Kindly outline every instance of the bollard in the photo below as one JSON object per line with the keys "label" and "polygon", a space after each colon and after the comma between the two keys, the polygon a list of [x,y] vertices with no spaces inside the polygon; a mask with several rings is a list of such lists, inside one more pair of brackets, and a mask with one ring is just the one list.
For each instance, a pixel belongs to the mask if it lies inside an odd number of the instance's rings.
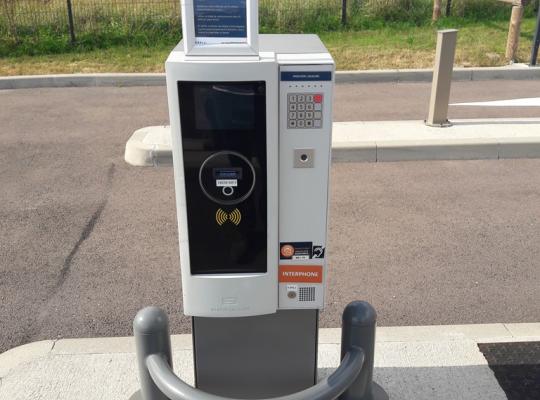
{"label": "bollard", "polygon": [[443,127],[451,125],[447,119],[451,85],[457,38],[457,30],[451,29],[438,31],[435,66],[433,73],[433,79],[428,118],[425,125],[436,127]]}
{"label": "bollard", "polygon": [[[369,303],[357,301],[349,304],[343,314],[341,357],[341,363],[334,373],[313,386],[299,392],[266,400],[332,400],[338,398],[342,400],[387,400],[388,396],[384,390],[372,380],[373,374],[375,344],[376,312]],[[237,400],[204,392],[187,384],[174,374],[172,368],[171,347],[168,329],[168,319],[164,311],[156,307],[148,307],[138,312],[133,324],[141,389],[132,396],[129,400]]]}
{"label": "bollard", "polygon": [[376,311],[369,303],[361,301],[356,301],[349,304],[344,310],[342,320],[341,358],[354,347],[359,347],[363,349],[365,354],[365,358],[363,367],[359,375],[355,381],[339,398],[341,400],[387,400],[389,397],[382,387],[373,382],[374,356],[375,351]]}
{"label": "bollard", "polygon": [[169,400],[156,385],[149,373],[146,363],[147,357],[153,354],[158,354],[165,357],[168,364],[172,368],[171,344],[170,340],[168,318],[165,312],[157,307],[146,307],[138,312],[134,320],[133,325],[136,347],[137,359],[141,390],[132,396],[131,400],[139,399],[148,400]]}

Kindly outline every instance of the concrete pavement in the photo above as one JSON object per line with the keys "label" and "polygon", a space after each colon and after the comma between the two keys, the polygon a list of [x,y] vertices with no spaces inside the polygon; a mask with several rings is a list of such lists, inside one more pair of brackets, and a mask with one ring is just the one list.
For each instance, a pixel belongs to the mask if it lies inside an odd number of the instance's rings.
{"label": "concrete pavement", "polygon": [[[333,161],[354,162],[374,162],[436,160],[467,160],[521,158],[540,158],[540,118],[516,118],[512,119],[492,119],[454,120],[452,126],[443,128],[427,127],[423,121],[371,121],[337,122],[333,123],[332,144],[332,157]],[[142,128],[134,132],[126,144],[125,161],[134,166],[159,166],[172,165],[172,151],[170,126],[155,126]]]}
{"label": "concrete pavement", "polygon": [[[377,332],[374,378],[388,393],[391,399],[408,400],[445,400],[449,399],[472,400],[505,400],[506,396],[478,347],[477,343],[540,341],[540,324],[492,324],[485,325],[407,327],[393,327],[379,328]],[[19,347],[0,355],[0,398],[13,400],[86,399],[126,400],[138,387],[133,337],[116,338],[46,340]],[[319,335],[319,379],[332,373],[339,363],[340,329],[321,329]],[[176,374],[188,383],[193,384],[193,365],[192,342],[190,335],[176,335],[172,337],[173,363]]]}
{"label": "concrete pavement", "polygon": [[[173,333],[188,333],[190,319],[182,317],[172,171],[168,169],[136,169],[123,162],[124,145],[131,133],[142,126],[166,124],[168,120],[164,87],[23,90],[0,92],[0,184],[2,188],[0,243],[0,351],[37,340],[73,337],[129,335],[132,319],[139,308],[149,304],[161,305],[171,315]],[[540,320],[539,250],[540,214],[540,160],[506,160],[502,161],[426,162],[371,164],[333,164],[332,175],[330,242],[330,280],[327,306],[321,321],[323,327],[338,327],[343,306],[352,299],[368,300],[378,309],[380,325],[410,325],[507,322],[536,322]],[[386,113],[377,116],[391,119],[405,103],[401,85],[376,85],[357,89],[356,107],[351,106],[353,88],[338,86],[336,117],[368,119],[375,107],[371,102],[381,88],[386,88]],[[408,89],[413,102],[421,89]],[[535,90],[532,81],[523,90]]]}

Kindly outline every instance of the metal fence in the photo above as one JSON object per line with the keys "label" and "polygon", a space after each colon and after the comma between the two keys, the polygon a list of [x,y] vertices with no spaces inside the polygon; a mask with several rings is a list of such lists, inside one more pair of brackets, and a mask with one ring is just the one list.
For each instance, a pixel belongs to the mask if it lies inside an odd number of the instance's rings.
{"label": "metal fence", "polygon": [[[55,34],[68,35],[71,31],[74,36],[86,33],[105,32],[112,30],[123,30],[128,33],[148,29],[170,30],[172,32],[180,32],[180,0],[0,0],[0,35],[8,35],[15,38],[22,36],[34,35],[44,31]],[[324,28],[327,25],[339,25],[346,13],[342,13],[342,8],[359,2],[361,0],[259,0],[261,31],[274,31],[282,29],[289,31],[301,31],[309,28],[309,24]]]}

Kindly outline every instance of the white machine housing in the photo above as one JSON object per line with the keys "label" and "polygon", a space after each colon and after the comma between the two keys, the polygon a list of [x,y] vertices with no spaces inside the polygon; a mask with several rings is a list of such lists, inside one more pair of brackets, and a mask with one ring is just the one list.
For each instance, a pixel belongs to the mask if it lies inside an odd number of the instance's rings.
{"label": "white machine housing", "polygon": [[[279,309],[321,309],[324,305],[326,273],[326,252],[329,169],[331,157],[332,107],[335,63],[317,35],[259,35],[259,55],[254,57],[241,56],[187,57],[182,42],[172,52],[165,63],[172,139],[184,311],[186,315],[202,317],[227,317],[260,315],[274,313]],[[230,206],[226,203],[204,206],[212,209],[207,212],[191,200],[191,210],[185,195],[201,189],[186,179],[187,169],[198,163],[184,147],[191,146],[196,137],[186,131],[189,127],[181,122],[200,111],[191,109],[192,98],[182,100],[182,89],[192,87],[181,82],[190,82],[197,86],[208,82],[210,88],[223,92],[229,91],[227,83],[244,82],[260,82],[265,87],[266,177],[257,177],[259,183],[266,182],[266,228],[265,271],[242,272],[230,266],[215,266],[205,274],[204,265],[200,271],[192,269],[193,251],[204,252],[209,258],[214,248],[210,240],[215,237],[213,231],[208,233],[208,242],[190,245],[190,220],[193,233],[193,221],[197,220],[197,226],[212,222],[217,230],[228,229],[230,233],[250,222],[241,202]],[[207,139],[204,143],[193,144],[193,148],[206,157],[205,163],[221,150],[227,153],[227,143],[222,140]],[[205,143],[218,146],[224,149],[207,150]],[[203,188],[203,174],[201,165],[198,181]],[[214,174],[232,171],[213,168]],[[251,154],[242,154],[246,160],[252,160]],[[234,207],[242,217],[233,217]],[[214,177],[218,186],[225,182]],[[237,153],[231,151],[226,157],[232,157]]]}

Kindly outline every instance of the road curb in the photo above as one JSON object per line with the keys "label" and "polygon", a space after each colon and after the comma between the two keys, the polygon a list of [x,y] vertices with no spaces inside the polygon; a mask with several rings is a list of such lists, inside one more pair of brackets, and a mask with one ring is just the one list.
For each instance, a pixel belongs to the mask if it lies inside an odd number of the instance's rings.
{"label": "road curb", "polygon": [[[426,128],[422,121],[335,122],[332,149],[332,162],[386,162],[440,160],[473,160],[531,158],[540,158],[540,119],[494,120],[468,120],[456,121],[455,127],[443,128]],[[127,163],[134,166],[172,166],[172,152],[170,140],[170,128],[166,126],[150,126],[135,131],[126,143],[124,158]],[[493,134],[501,131],[501,125],[505,129],[499,137]]]}
{"label": "road curb", "polygon": [[[478,343],[487,342],[511,342],[534,341],[540,340],[540,323],[497,323],[493,324],[412,326],[386,327],[377,327],[377,343],[449,342],[466,340]],[[10,370],[44,357],[83,354],[126,354],[135,352],[134,337],[76,338],[38,341],[18,346],[0,354],[0,378],[5,377]],[[319,332],[319,345],[339,344],[341,339],[341,328],[321,328]],[[171,335],[171,345],[174,351],[192,350],[192,339],[190,334]]]}
{"label": "road curb", "polygon": [[[165,73],[96,73],[94,74],[68,74],[12,76],[0,77],[0,90],[42,88],[81,87],[120,87],[143,86],[165,86]],[[412,69],[410,70],[379,70],[357,71],[336,71],[336,83],[352,83],[417,82],[432,82],[432,69]],[[522,65],[514,66],[486,68],[455,68],[453,75],[453,81],[510,80],[527,80],[540,79],[540,67],[530,67]]]}

